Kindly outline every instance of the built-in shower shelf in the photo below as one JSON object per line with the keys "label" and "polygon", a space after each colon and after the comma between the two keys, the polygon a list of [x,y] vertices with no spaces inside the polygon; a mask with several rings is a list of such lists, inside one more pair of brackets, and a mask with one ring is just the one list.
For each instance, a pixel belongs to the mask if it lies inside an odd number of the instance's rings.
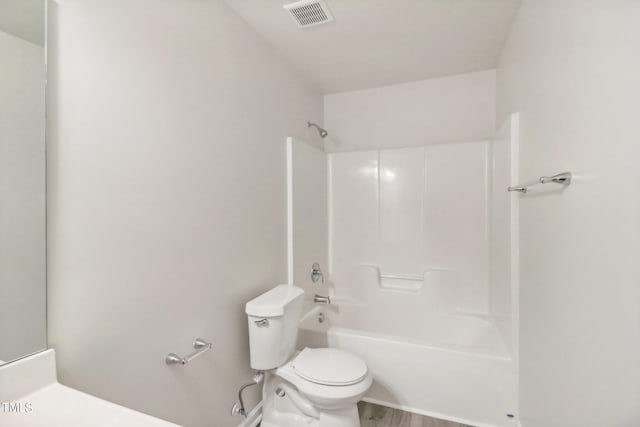
{"label": "built-in shower shelf", "polygon": [[419,294],[426,288],[436,290],[440,293],[441,297],[447,299],[447,295],[453,295],[459,293],[460,280],[458,272],[450,268],[442,267],[431,267],[425,268],[421,274],[408,274],[383,272],[377,265],[365,264],[358,264],[362,274],[361,279],[366,283],[377,284],[380,290]]}
{"label": "built-in shower shelf", "polygon": [[423,275],[412,275],[392,274],[381,274],[378,276],[382,279],[403,280],[413,281],[417,281],[422,282],[424,278]]}
{"label": "built-in shower shelf", "polygon": [[399,291],[419,292],[422,289],[424,281],[424,275],[397,274],[381,273],[378,275],[380,288]]}

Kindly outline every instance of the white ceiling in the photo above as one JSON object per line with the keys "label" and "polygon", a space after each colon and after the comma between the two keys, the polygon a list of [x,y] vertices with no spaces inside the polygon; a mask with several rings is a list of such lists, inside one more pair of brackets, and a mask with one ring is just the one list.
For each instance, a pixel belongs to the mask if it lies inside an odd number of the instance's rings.
{"label": "white ceiling", "polygon": [[45,10],[45,0],[0,0],[0,30],[33,43],[44,46]]}
{"label": "white ceiling", "polygon": [[301,30],[282,7],[286,0],[224,0],[234,9],[286,59],[313,83],[327,93],[354,90],[495,68],[500,52],[508,34],[512,20],[519,5],[520,0],[325,0],[334,15],[334,22]]}

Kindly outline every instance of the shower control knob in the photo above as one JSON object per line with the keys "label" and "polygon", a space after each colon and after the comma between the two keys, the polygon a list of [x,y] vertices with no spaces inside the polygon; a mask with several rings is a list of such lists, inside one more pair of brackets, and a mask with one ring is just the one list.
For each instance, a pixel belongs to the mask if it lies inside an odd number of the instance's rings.
{"label": "shower control knob", "polygon": [[312,266],[312,269],[310,275],[312,282],[316,283],[319,279],[320,280],[324,283],[324,277],[322,271],[321,271],[319,263],[315,262],[314,262]]}

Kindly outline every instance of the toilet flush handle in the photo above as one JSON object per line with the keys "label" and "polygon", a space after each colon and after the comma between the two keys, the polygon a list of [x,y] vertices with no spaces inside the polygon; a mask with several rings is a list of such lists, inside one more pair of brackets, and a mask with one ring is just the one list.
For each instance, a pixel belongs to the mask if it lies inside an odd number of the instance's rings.
{"label": "toilet flush handle", "polygon": [[262,318],[264,319],[254,321],[257,327],[267,327],[269,326],[269,322],[267,318]]}

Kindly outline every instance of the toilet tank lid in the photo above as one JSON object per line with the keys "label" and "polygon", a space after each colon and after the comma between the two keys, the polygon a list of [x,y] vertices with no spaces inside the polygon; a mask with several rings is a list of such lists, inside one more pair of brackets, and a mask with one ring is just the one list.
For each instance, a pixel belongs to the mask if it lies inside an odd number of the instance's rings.
{"label": "toilet tank lid", "polygon": [[283,316],[286,305],[294,300],[302,296],[304,293],[303,289],[290,285],[283,284],[277,286],[246,303],[245,310],[247,315],[259,317],[272,317]]}

